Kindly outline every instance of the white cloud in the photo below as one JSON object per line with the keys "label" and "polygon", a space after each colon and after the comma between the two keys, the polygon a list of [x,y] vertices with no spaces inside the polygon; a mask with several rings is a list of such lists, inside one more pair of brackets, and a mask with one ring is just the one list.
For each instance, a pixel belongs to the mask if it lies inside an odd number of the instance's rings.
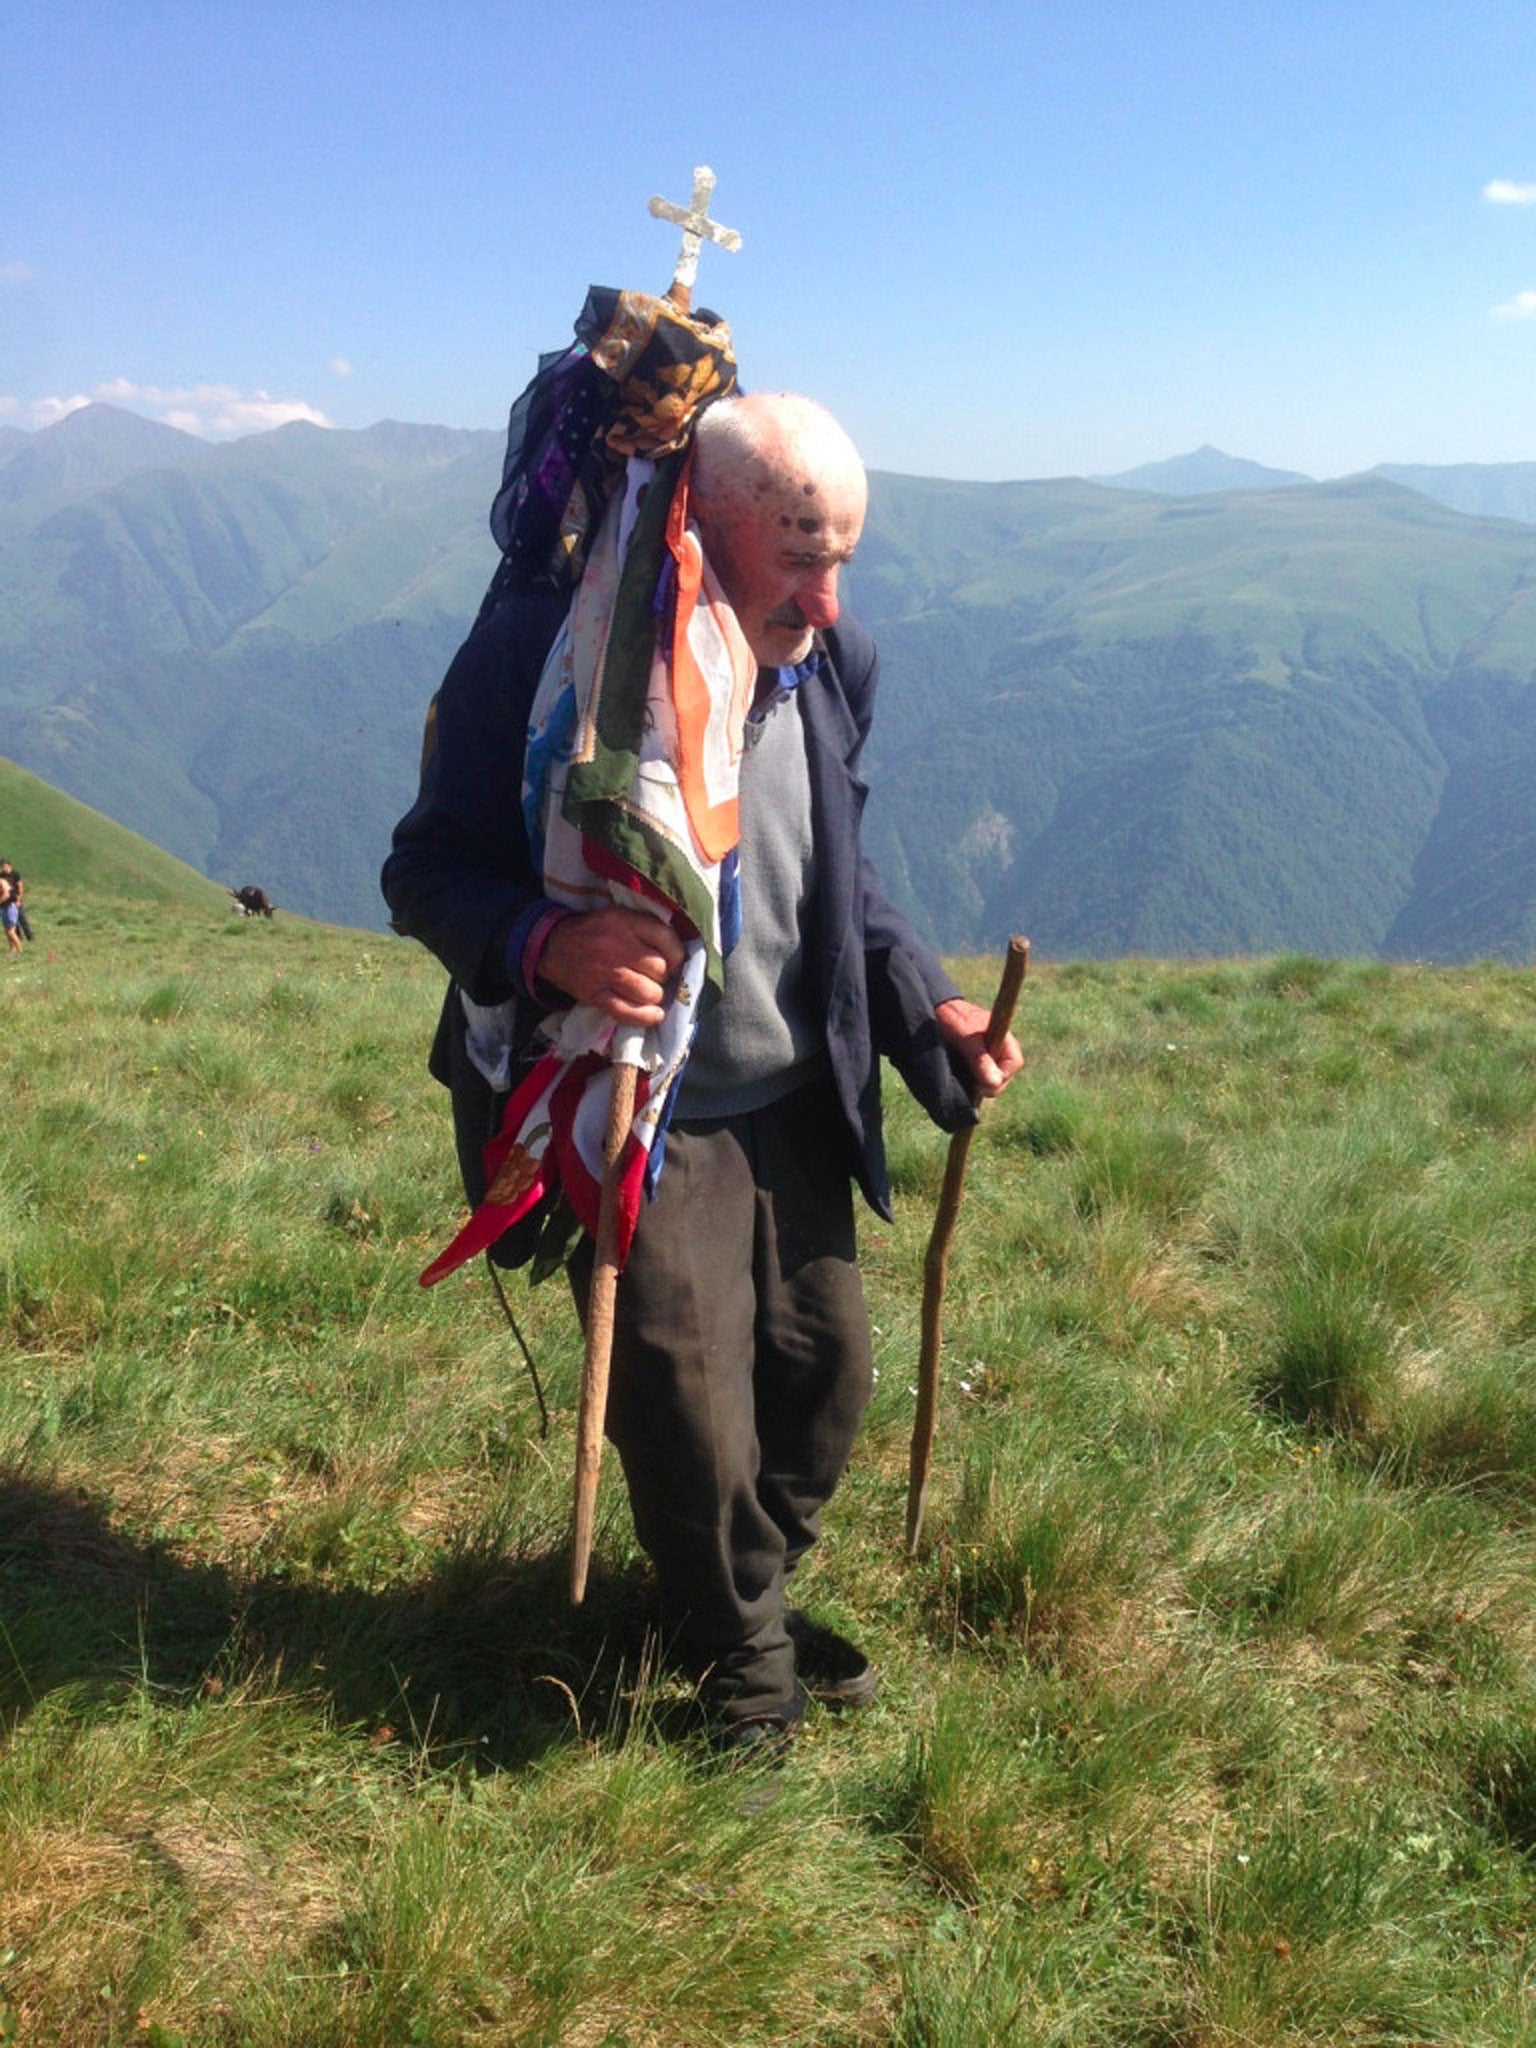
{"label": "white cloud", "polygon": [[350,359],[339,355],[331,358],[329,366],[332,374],[341,379],[350,379],[354,373],[354,366]]}
{"label": "white cloud", "polygon": [[1526,321],[1536,319],[1536,290],[1526,289],[1517,293],[1513,298],[1490,309],[1492,318],[1509,321]]}
{"label": "white cloud", "polygon": [[12,395],[0,392],[0,418],[15,414],[21,410],[21,401]]}
{"label": "white cloud", "polygon": [[1482,196],[1486,201],[1496,204],[1523,206],[1536,205],[1536,183],[1526,183],[1496,178],[1484,186]]}
{"label": "white cloud", "polygon": [[119,377],[96,386],[88,398],[42,399],[29,408],[43,426],[93,400],[124,406],[203,438],[215,440],[237,439],[298,420],[328,428],[332,423],[324,413],[302,400],[276,398],[264,390],[244,391],[232,385],[209,383],[179,387],[155,387]]}
{"label": "white cloud", "polygon": [[84,407],[92,402],[90,397],[79,393],[67,398],[52,396],[32,401],[26,408],[34,426],[40,428],[53,425],[71,413]]}

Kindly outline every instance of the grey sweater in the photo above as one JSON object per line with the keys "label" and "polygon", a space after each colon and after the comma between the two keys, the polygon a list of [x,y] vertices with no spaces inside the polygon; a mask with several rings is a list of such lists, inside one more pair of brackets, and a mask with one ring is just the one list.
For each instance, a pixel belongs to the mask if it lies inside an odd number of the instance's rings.
{"label": "grey sweater", "polygon": [[774,705],[759,723],[749,725],[740,778],[741,938],[726,960],[724,999],[701,1020],[673,1114],[688,1119],[740,1114],[762,1107],[810,1081],[824,1067],[823,1034],[807,993],[801,918],[815,884],[810,785],[797,695]]}

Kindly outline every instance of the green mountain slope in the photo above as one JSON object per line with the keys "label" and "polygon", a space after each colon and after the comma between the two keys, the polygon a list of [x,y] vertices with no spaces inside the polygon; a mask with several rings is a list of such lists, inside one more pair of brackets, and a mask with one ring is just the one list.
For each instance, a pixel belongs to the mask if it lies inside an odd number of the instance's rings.
{"label": "green mountain slope", "polygon": [[8,759],[0,758],[0,855],[11,860],[29,883],[29,899],[41,906],[58,889],[96,896],[142,900],[175,908],[207,910],[219,908],[221,891],[209,879],[106,817],[53,788]]}
{"label": "green mountain slope", "polygon": [[[375,876],[388,826],[409,800],[425,702],[481,597],[495,560],[484,517],[501,456],[499,435],[385,423],[361,433],[332,433],[300,424],[212,449],[181,435],[195,454],[167,468],[143,468],[59,506],[50,468],[29,525],[13,500],[11,537],[0,541],[0,709],[10,750],[51,782],[93,803],[206,873],[260,880],[293,906],[346,923],[380,922]],[[114,447],[123,415],[92,407]]]}
{"label": "green mountain slope", "polygon": [[[1443,959],[1520,952],[1536,890],[1523,794],[1536,745],[1521,711],[1536,664],[1536,534],[1515,526],[1468,520],[1419,496],[1375,480],[1185,500],[1128,497],[1081,486],[940,486],[876,479],[872,559],[854,565],[855,600],[879,635],[889,679],[872,753],[872,841],[899,894],[958,948],[993,946],[1011,929],[1026,929],[1047,952],[1189,954],[1304,947],[1328,953],[1431,950]],[[971,493],[983,558],[961,567],[934,543],[936,507]],[[1476,818],[1472,829],[1437,821],[1444,796]],[[1474,875],[1491,866],[1506,878],[1499,907]],[[1501,779],[1489,779],[1489,727],[1503,737]]]}
{"label": "green mountain slope", "polygon": [[0,535],[9,527],[23,528],[35,523],[41,513],[122,481],[139,471],[193,466],[211,454],[206,444],[191,435],[106,404],[83,406],[45,432],[30,435],[0,428]]}

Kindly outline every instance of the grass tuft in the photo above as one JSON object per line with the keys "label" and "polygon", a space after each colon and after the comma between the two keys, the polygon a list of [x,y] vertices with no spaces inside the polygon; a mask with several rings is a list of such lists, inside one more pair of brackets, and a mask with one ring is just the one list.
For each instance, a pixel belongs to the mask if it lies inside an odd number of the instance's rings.
{"label": "grass tuft", "polygon": [[1358,1276],[1303,1269],[1283,1276],[1275,1289],[1272,1348],[1258,1379],[1258,1397],[1288,1419],[1305,1427],[1340,1431],[1364,1430],[1379,1410],[1390,1383],[1394,1343],[1378,1298]]}

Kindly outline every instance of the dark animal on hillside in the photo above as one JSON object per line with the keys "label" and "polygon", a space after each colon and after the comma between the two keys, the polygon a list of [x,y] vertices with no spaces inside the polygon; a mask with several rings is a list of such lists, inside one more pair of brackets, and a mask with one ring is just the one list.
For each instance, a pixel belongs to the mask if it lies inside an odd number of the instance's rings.
{"label": "dark animal on hillside", "polygon": [[229,892],[234,900],[234,907],[241,915],[252,916],[259,915],[271,919],[275,908],[265,890],[255,885],[245,885],[239,888],[231,888]]}

